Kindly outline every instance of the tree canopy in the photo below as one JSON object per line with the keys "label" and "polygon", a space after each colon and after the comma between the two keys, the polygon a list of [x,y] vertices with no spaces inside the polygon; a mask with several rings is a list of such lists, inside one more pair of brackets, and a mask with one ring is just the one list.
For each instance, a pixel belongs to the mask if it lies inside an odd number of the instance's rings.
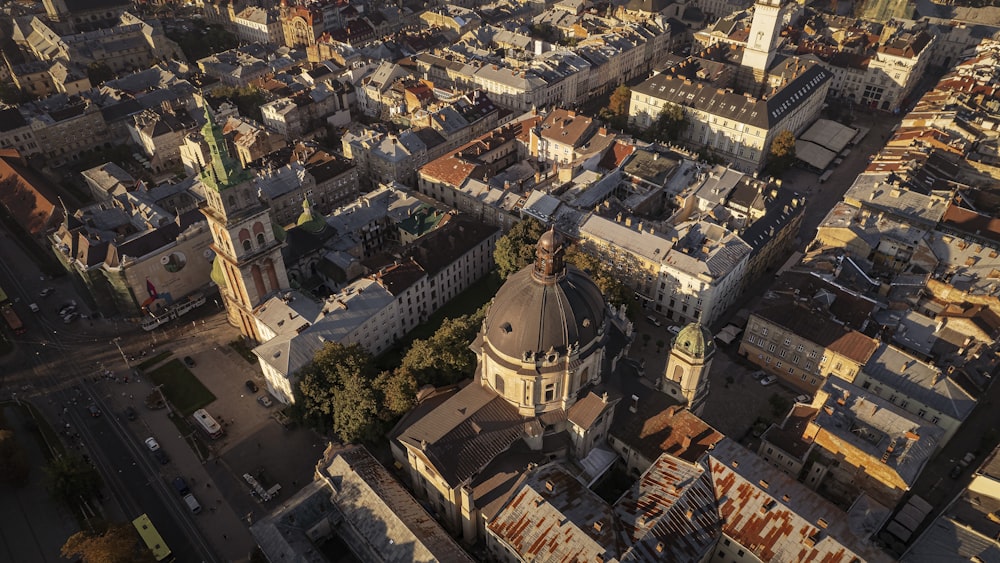
{"label": "tree canopy", "polygon": [[415,404],[417,390],[424,385],[442,386],[455,383],[474,374],[477,358],[469,348],[481,325],[485,311],[485,306],[475,313],[455,318],[447,318],[430,338],[415,340],[397,368],[375,374],[373,357],[358,344],[346,345],[330,342],[316,353],[312,361],[300,370],[296,409],[307,424],[322,431],[332,428],[343,442],[372,441],[377,439],[397,417],[405,413]]}
{"label": "tree canopy", "polygon": [[79,457],[71,454],[67,454],[53,459],[46,468],[47,484],[50,492],[54,498],[69,506],[75,506],[80,498],[88,499],[97,493],[103,482],[94,467]]}
{"label": "tree canopy", "polygon": [[[498,240],[495,249],[494,260],[503,279],[533,262],[536,244],[539,238],[545,231],[545,227],[537,220],[529,217],[516,224],[509,232]],[[616,305],[627,302],[628,290],[614,274],[611,268],[596,258],[582,251],[578,245],[570,245],[566,252],[565,261],[588,273],[609,302]]]}
{"label": "tree canopy", "polygon": [[629,109],[631,97],[631,89],[627,86],[623,84],[617,87],[612,93],[609,100],[608,110],[613,114],[617,116],[627,116],[629,113]]}
{"label": "tree canopy", "polygon": [[128,524],[116,524],[101,532],[81,531],[74,534],[67,539],[61,549],[61,554],[64,558],[71,559],[79,557],[85,563],[128,563],[132,562],[145,563],[154,561],[152,554],[139,543],[139,539],[134,529]]}
{"label": "tree canopy", "polygon": [[545,230],[545,226],[535,219],[529,217],[516,224],[503,236],[495,243],[494,258],[501,279],[506,279],[509,275],[518,271],[534,261],[535,245]]}
{"label": "tree canopy", "polygon": [[769,161],[767,167],[769,172],[776,175],[780,175],[794,164],[795,158],[795,148],[796,140],[794,135],[791,131],[783,130],[778,133],[772,141],[769,152]]}
{"label": "tree canopy", "polygon": [[364,425],[376,423],[372,415],[375,411],[372,404],[378,405],[378,395],[373,396],[372,384],[376,374],[371,354],[358,344],[345,345],[338,343],[328,343],[317,351],[312,361],[300,370],[298,389],[304,419],[312,426],[325,430],[332,423],[334,429],[344,442],[353,442],[369,434]]}

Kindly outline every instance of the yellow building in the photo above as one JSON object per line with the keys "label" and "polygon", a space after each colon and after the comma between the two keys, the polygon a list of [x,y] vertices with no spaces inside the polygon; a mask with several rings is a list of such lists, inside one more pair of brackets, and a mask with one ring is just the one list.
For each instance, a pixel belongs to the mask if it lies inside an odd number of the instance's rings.
{"label": "yellow building", "polygon": [[811,394],[816,392],[831,374],[847,381],[853,380],[878,347],[877,341],[855,330],[849,330],[823,313],[799,300],[765,307],[751,314],[738,352],[769,373],[777,376],[788,385]]}

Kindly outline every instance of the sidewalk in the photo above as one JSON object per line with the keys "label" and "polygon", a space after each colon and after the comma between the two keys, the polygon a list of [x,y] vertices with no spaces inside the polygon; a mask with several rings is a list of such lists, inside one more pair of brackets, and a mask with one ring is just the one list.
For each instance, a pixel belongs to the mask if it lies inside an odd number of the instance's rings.
{"label": "sidewalk", "polygon": [[[171,457],[171,463],[164,468],[163,477],[168,484],[175,476],[184,476],[204,510],[193,518],[218,555],[228,561],[246,561],[255,544],[248,530],[249,523],[263,517],[312,479],[315,465],[327,443],[308,429],[287,430],[269,417],[281,403],[265,409],[255,399],[267,391],[258,363],[253,365],[227,344],[239,337],[238,331],[224,322],[224,313],[218,313],[194,325],[186,323],[161,334],[157,351],[170,350],[175,358],[191,357],[196,363],[190,370],[217,399],[204,407],[217,421],[224,422],[225,435],[217,440],[204,439],[213,453],[203,463],[168,416],[167,409],[152,411],[145,408],[142,399],[153,390],[151,383],[143,378],[124,387],[113,383],[102,383],[104,390],[111,393],[119,411],[134,402],[140,418],[128,424],[139,442],[154,435]],[[247,473],[262,481],[266,489],[278,483],[282,488],[270,502],[264,503],[255,497],[243,477]],[[248,379],[254,381],[259,388],[258,393],[250,393],[245,384]]]}

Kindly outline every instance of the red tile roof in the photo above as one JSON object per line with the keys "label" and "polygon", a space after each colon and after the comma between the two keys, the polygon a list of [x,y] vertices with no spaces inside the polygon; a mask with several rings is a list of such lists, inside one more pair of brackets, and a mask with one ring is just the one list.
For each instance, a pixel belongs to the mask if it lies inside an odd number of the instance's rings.
{"label": "red tile roof", "polygon": [[0,202],[7,210],[18,224],[33,235],[41,234],[55,228],[63,217],[63,212],[54,189],[44,178],[29,168],[16,149],[0,149]]}

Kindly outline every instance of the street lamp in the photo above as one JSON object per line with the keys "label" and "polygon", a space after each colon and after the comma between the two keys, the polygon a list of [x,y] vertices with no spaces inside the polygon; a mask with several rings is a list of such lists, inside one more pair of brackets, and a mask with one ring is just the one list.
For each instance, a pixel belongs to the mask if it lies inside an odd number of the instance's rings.
{"label": "street lamp", "polygon": [[115,345],[122,357],[127,369],[130,369],[130,366],[127,357],[124,353],[119,344],[121,338],[120,336],[114,338],[111,342]]}

